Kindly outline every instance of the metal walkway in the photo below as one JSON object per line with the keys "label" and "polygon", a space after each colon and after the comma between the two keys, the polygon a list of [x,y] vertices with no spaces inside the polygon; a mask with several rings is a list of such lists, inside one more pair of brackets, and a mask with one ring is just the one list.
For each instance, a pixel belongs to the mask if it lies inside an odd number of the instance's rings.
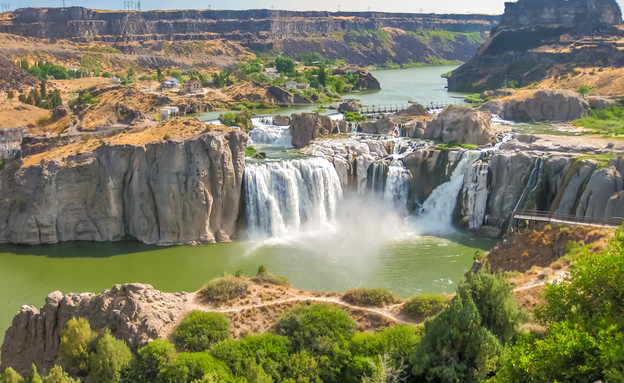
{"label": "metal walkway", "polygon": [[617,228],[621,226],[624,222],[624,218],[619,217],[603,218],[581,217],[573,215],[559,214],[552,212],[542,211],[518,210],[514,212],[513,216],[516,226],[522,221],[528,222],[529,226],[533,223],[538,222],[542,223],[569,226],[587,226],[594,227]]}

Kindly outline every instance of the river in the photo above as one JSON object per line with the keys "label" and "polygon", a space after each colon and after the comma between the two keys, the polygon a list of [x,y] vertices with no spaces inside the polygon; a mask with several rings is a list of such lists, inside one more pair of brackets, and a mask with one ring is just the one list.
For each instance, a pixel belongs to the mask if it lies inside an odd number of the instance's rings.
{"label": "river", "polygon": [[[254,276],[259,265],[263,265],[270,271],[287,277],[293,286],[307,290],[340,292],[357,287],[385,287],[405,298],[421,293],[451,293],[471,265],[475,250],[490,250],[495,241],[475,238],[469,235],[448,230],[437,236],[424,235],[410,221],[383,205],[378,206],[370,201],[342,199],[342,190],[335,190],[335,196],[330,195],[303,213],[314,216],[320,208],[324,209],[319,222],[281,225],[281,233],[232,243],[199,246],[155,247],[131,241],[110,243],[76,242],[42,246],[0,245],[0,342],[16,311],[24,304],[40,307],[51,291],[99,293],[117,283],[139,282],[148,283],[164,291],[192,291],[200,288],[203,283],[225,272],[243,271],[248,275]],[[448,67],[427,67],[402,70],[377,71],[373,74],[381,81],[383,91],[357,94],[366,103],[405,103],[409,100],[443,102],[456,101],[455,97],[446,93],[440,74],[453,69]],[[253,170],[259,177],[280,169],[266,169],[252,161]],[[316,199],[305,187],[299,187],[298,198]],[[310,174],[319,175],[319,168],[310,169]],[[444,216],[450,221],[449,208]],[[447,199],[441,190],[440,200]]]}

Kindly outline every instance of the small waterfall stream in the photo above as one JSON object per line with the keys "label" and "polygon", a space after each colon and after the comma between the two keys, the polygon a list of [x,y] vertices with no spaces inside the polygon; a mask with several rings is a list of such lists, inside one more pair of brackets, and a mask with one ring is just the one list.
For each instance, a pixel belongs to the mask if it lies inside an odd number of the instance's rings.
{"label": "small waterfall stream", "polygon": [[278,237],[300,229],[306,224],[318,226],[326,226],[331,225],[335,217],[337,204],[342,197],[342,190],[338,176],[333,165],[325,159],[311,157],[309,158],[284,161],[253,163],[247,164],[244,179],[244,191],[248,229],[251,237]]}
{"label": "small waterfall stream", "polygon": [[437,234],[444,234],[454,231],[452,224],[453,220],[453,213],[457,204],[457,197],[463,185],[465,174],[474,161],[478,159],[481,153],[478,151],[468,151],[463,154],[452,174],[449,181],[438,186],[433,191],[423,204],[419,215],[415,217],[415,222],[422,233]]}

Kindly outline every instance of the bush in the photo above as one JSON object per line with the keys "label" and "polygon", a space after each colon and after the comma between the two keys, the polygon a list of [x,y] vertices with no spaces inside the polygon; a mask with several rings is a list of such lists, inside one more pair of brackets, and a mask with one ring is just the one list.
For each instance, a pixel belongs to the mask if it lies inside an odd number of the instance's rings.
{"label": "bush", "polygon": [[14,92],[11,90],[12,91],[8,91],[7,94],[8,99],[13,99],[15,96]]}
{"label": "bush", "polygon": [[248,286],[248,282],[241,278],[240,278],[227,274],[223,276],[212,280],[202,287],[201,294],[205,299],[220,302],[224,302],[236,298],[242,297],[247,294]]}
{"label": "bush", "polygon": [[91,353],[89,360],[90,371],[89,372],[89,381],[97,383],[111,383],[120,382],[122,374],[129,365],[132,358],[132,354],[125,342],[114,337],[108,332],[98,338],[95,348],[95,352]]}
{"label": "bush", "polygon": [[399,298],[395,294],[384,288],[375,288],[371,289],[367,288],[359,288],[357,289],[352,289],[348,291],[343,295],[342,300],[355,305],[364,306],[373,306],[382,307],[386,305],[398,302]]}
{"label": "bush", "polygon": [[285,277],[270,273],[266,269],[262,264],[258,270],[257,274],[257,278],[258,282],[263,283],[267,283],[284,286],[289,286],[290,284],[287,278]]}
{"label": "bush", "polygon": [[72,378],[64,371],[60,365],[56,365],[51,368],[47,376],[43,378],[43,383],[79,383],[81,382],[77,379]]}
{"label": "bush", "polygon": [[333,306],[328,305],[318,304],[319,305],[300,306],[290,311],[284,313],[280,319],[280,330],[282,334],[287,336],[292,343],[295,350],[307,349],[319,352],[323,352],[324,346],[330,346],[330,343],[348,341],[353,336],[356,325],[354,320],[343,310]]}
{"label": "bush", "polygon": [[16,371],[10,367],[9,366],[1,376],[0,374],[0,382],[3,383],[18,383],[23,382],[23,378]]}
{"label": "bush", "polygon": [[577,90],[577,92],[583,96],[585,96],[591,92],[591,87],[588,85],[581,85]]}
{"label": "bush", "polygon": [[43,381],[40,375],[38,374],[36,366],[32,362],[31,367],[31,368],[28,375],[27,376],[24,380],[24,383],[43,383]]}
{"label": "bush", "polygon": [[446,300],[445,296],[433,294],[429,295],[426,294],[413,297],[404,304],[404,309],[407,314],[413,317],[425,317],[435,315],[442,311],[446,305]]}
{"label": "bush", "polygon": [[61,362],[70,373],[79,375],[83,375],[87,373],[89,368],[89,355],[95,336],[90,327],[88,320],[84,318],[73,318],[68,321],[66,328],[61,333],[59,349],[59,357]]}
{"label": "bush", "polygon": [[209,354],[205,352],[199,353],[182,353],[177,356],[179,357],[158,373],[158,383],[175,383],[201,381],[208,374],[213,381],[222,382],[234,382],[230,372],[223,362],[217,360]]}
{"label": "bush", "polygon": [[227,365],[236,376],[244,376],[247,368],[246,363],[251,360],[258,364],[276,381],[282,381],[289,361],[290,343],[287,337],[268,333],[260,335],[253,335],[247,336],[240,341],[229,339],[221,342],[213,346],[210,351],[213,356]]}
{"label": "bush", "polygon": [[176,345],[181,349],[188,351],[195,352],[207,350],[212,345],[229,337],[229,320],[222,314],[194,310],[187,315],[173,332],[173,338]]}
{"label": "bush", "polygon": [[172,361],[175,357],[175,347],[167,339],[156,339],[137,351],[126,374],[124,374],[124,381],[138,383],[146,383],[155,382],[159,371]]}

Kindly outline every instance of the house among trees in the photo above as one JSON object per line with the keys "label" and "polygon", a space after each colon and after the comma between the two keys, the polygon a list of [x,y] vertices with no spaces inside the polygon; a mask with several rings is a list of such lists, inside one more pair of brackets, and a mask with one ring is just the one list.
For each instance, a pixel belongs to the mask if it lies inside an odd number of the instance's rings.
{"label": "house among trees", "polygon": [[260,73],[266,76],[271,80],[274,80],[280,77],[280,75],[276,68],[266,68],[264,72]]}
{"label": "house among trees", "polygon": [[190,80],[184,84],[180,91],[180,94],[195,94],[202,93],[203,91],[202,83],[198,80]]}
{"label": "house among trees", "polygon": [[289,80],[291,81],[288,81],[284,84],[285,88],[289,90],[293,89],[297,89],[297,83],[295,81]]}
{"label": "house among trees", "polygon": [[171,78],[168,78],[161,82],[161,89],[169,89],[174,88],[180,86],[180,81],[176,78]]}

